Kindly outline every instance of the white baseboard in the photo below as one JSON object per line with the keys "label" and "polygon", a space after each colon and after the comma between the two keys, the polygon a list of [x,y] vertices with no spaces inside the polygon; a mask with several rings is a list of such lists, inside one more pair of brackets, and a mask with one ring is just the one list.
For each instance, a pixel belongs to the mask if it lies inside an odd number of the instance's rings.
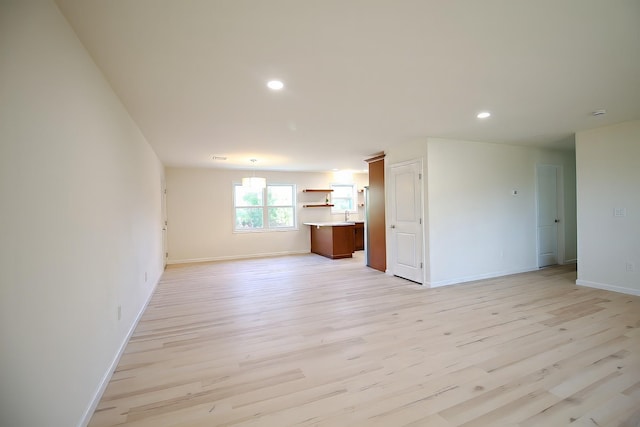
{"label": "white baseboard", "polygon": [[161,273],[147,299],[138,313],[134,321],[119,348],[112,362],[102,378],[94,394],[90,404],[77,427],[86,427],[89,423],[102,397],[106,388],[109,383],[126,347],[150,301],[155,292],[157,286],[160,281]]}
{"label": "white baseboard", "polygon": [[238,255],[215,257],[188,259],[168,260],[166,264],[182,264],[193,263],[206,262],[219,261],[234,260],[243,259],[260,258],[291,255],[308,254],[311,252],[308,250],[303,250],[301,251],[292,251],[276,252],[255,254],[243,255]]}
{"label": "white baseboard", "polygon": [[594,288],[622,293],[631,295],[640,296],[640,290],[638,289],[629,288],[612,285],[593,282],[579,279],[575,281],[577,285],[582,286]]}
{"label": "white baseboard", "polygon": [[443,280],[434,282],[426,282],[425,284],[430,288],[445,286],[480,280],[488,279],[498,277],[529,272],[538,270],[538,267],[530,267],[527,268],[488,273],[479,275],[469,276],[459,278]]}
{"label": "white baseboard", "polygon": [[572,259],[568,260],[564,260],[561,264],[562,265],[577,264],[577,259]]}

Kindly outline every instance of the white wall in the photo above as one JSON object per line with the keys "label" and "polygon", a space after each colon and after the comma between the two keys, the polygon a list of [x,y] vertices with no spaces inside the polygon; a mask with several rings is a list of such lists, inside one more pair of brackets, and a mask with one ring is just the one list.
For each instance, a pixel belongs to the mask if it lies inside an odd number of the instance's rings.
{"label": "white wall", "polygon": [[[431,138],[427,140],[416,141],[390,149],[387,154],[387,166],[414,158],[426,159],[424,192],[426,247],[426,285],[438,286],[537,269],[536,245],[535,164],[551,164],[561,166],[562,172],[564,204],[559,207],[562,219],[560,238],[563,251],[559,254],[563,262],[575,260],[575,161],[573,152],[497,144]],[[512,189],[518,189],[518,197],[511,196]]]}
{"label": "white wall", "polygon": [[[578,284],[640,295],[640,121],[634,121],[612,126],[576,133],[577,200],[578,220]],[[626,208],[626,216],[613,216],[616,208]],[[632,263],[632,271],[627,271],[627,263]]]}
{"label": "white wall", "polygon": [[[338,182],[332,173],[308,173],[185,168],[166,168],[167,190],[168,240],[170,263],[241,258],[256,256],[277,255],[310,252],[310,236],[309,227],[301,224],[311,221],[337,221],[344,218],[343,214],[332,215],[329,208],[302,208],[304,203],[324,202],[324,194],[301,192],[306,188],[329,188],[331,184]],[[293,231],[234,233],[233,228],[233,183],[240,183],[243,176],[254,173],[267,178],[267,183],[278,183],[293,184],[297,185],[298,229]],[[353,174],[353,180],[361,189],[368,183],[368,174]],[[360,207],[358,216],[352,214],[351,219],[364,218],[364,211]]]}
{"label": "white wall", "polygon": [[[3,1],[0,6],[0,355],[0,426],[80,426],[135,320],[162,273],[161,222],[161,195],[162,165],[52,1]],[[117,319],[117,306],[122,305],[122,320]]]}

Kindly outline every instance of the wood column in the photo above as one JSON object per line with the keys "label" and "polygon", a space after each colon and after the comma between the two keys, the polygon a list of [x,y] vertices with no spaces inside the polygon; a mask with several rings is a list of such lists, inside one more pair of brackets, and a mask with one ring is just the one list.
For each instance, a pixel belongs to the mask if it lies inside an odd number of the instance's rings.
{"label": "wood column", "polygon": [[384,159],[385,155],[382,154],[366,160],[369,166],[369,190],[367,212],[367,265],[382,272],[386,272],[386,233],[385,214]]}

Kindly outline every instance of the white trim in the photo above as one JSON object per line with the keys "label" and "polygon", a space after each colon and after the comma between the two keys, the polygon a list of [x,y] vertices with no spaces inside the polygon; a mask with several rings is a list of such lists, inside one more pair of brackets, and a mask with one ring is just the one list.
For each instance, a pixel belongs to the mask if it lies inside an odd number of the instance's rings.
{"label": "white trim", "polygon": [[301,231],[299,230],[301,229],[297,226],[291,227],[286,228],[282,227],[278,228],[272,228],[250,229],[234,229],[232,233],[235,234],[243,234],[260,233],[283,232]]}
{"label": "white trim", "polygon": [[85,411],[78,426],[79,427],[84,427],[88,425],[109,383],[129,341],[135,330],[150,301],[153,296],[162,276],[160,275],[149,295],[136,317],[133,323],[120,346],[112,362],[102,378],[94,394],[90,404]]}
{"label": "white trim", "polygon": [[572,259],[568,260],[565,260],[565,261],[561,263],[561,265],[576,264],[577,264],[577,259]]}
{"label": "white trim", "polygon": [[636,289],[617,286],[613,285],[605,284],[594,282],[578,279],[576,281],[576,285],[599,289],[621,293],[638,296],[640,296],[640,289]]}
{"label": "white trim", "polygon": [[514,270],[510,270],[499,272],[495,272],[478,275],[462,277],[462,278],[451,279],[434,282],[426,282],[426,285],[431,288],[451,285],[474,281],[499,277],[535,271],[539,271],[539,267],[530,267],[528,268],[518,269]]}
{"label": "white trim", "polygon": [[235,255],[228,256],[212,257],[189,259],[169,260],[166,264],[182,264],[193,263],[206,262],[217,261],[234,260],[243,259],[260,258],[291,255],[309,254],[311,250],[303,250],[299,251],[291,251],[275,252],[267,253]]}

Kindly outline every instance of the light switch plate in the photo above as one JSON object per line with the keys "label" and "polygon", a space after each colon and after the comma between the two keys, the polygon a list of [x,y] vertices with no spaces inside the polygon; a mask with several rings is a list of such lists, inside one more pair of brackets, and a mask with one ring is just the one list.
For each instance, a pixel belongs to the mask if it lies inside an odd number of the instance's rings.
{"label": "light switch plate", "polygon": [[626,208],[614,208],[614,216],[617,217],[625,217],[626,215]]}

